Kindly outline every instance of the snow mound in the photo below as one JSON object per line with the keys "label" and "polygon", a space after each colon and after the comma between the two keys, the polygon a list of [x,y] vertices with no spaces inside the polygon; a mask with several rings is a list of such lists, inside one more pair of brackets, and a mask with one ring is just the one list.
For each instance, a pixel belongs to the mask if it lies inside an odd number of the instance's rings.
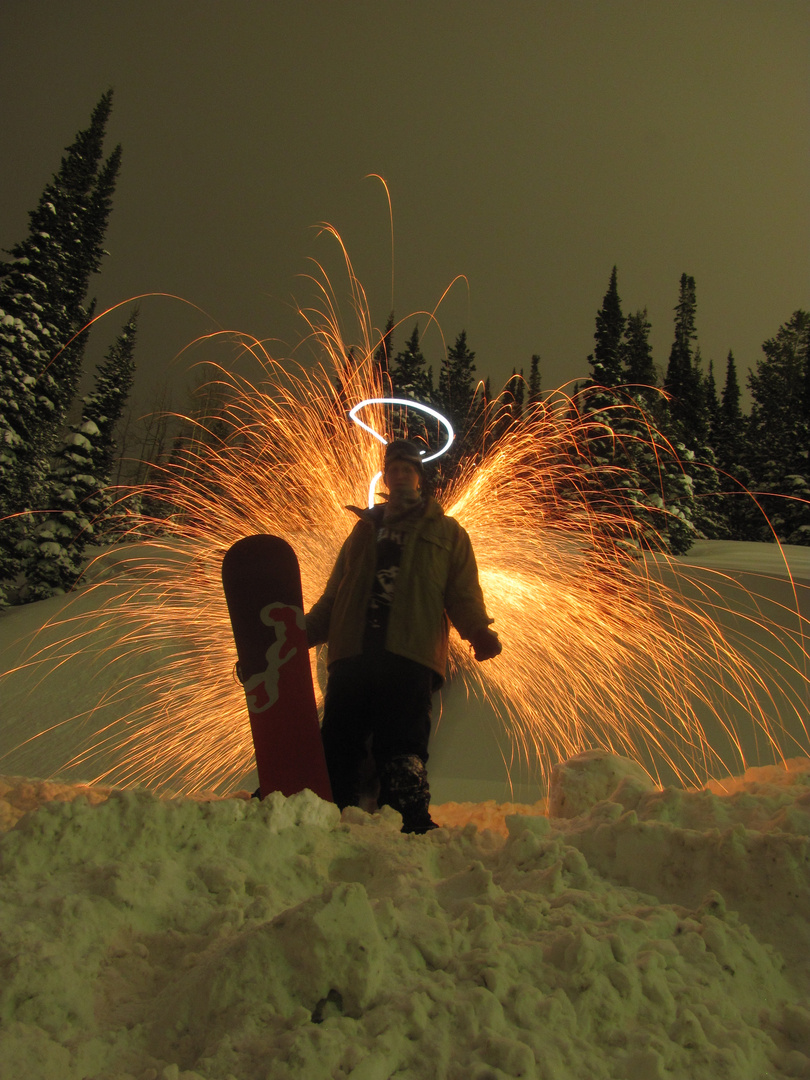
{"label": "snow mound", "polygon": [[5,1075],[60,1080],[348,1080],[501,1080],[505,1078],[634,1080],[810,1077],[810,933],[806,918],[810,896],[810,760],[741,777],[727,792],[643,789],[618,763],[596,756],[564,771],[592,801],[574,817],[544,817],[538,807],[492,806],[483,815],[491,827],[479,829],[458,805],[433,810],[446,826],[424,837],[401,835],[398,814],[338,810],[307,791],[291,798],[159,798],[147,791],[100,789],[10,778],[0,782],[0,963],[0,1057]]}
{"label": "snow mound", "polygon": [[635,793],[636,802],[641,793],[654,787],[653,782],[639,764],[625,757],[614,755],[602,750],[590,750],[555,764],[552,769],[549,787],[549,815],[553,817],[572,818],[584,813],[597,803],[612,796],[621,785],[624,800],[631,799]]}

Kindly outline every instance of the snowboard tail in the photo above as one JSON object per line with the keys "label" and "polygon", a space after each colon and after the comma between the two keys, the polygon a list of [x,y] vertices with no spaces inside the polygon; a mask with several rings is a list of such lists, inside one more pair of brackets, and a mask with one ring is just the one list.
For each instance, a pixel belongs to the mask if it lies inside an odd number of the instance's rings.
{"label": "snowboard tail", "polygon": [[305,630],[300,572],[295,552],[285,540],[272,535],[252,535],[237,541],[227,552],[222,563],[222,581],[236,645],[239,673],[245,692],[262,798],[274,790],[289,796],[308,787],[327,801],[332,798],[320,732]]}

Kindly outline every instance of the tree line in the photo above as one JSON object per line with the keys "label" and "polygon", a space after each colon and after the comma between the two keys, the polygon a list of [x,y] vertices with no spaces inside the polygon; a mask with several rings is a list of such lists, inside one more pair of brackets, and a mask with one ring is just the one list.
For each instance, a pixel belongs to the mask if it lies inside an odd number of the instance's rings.
{"label": "tree line", "polygon": [[[731,349],[726,356],[722,388],[718,388],[713,360],[704,365],[697,336],[697,286],[693,276],[682,274],[674,310],[672,347],[663,374],[654,359],[650,338],[652,328],[646,308],[624,315],[618,289],[618,270],[614,266],[602,304],[595,316],[594,351],[587,358],[591,376],[575,387],[567,408],[578,418],[584,418],[582,458],[603,487],[612,470],[634,510],[650,545],[683,554],[695,539],[731,539],[810,544],[810,313],[798,309],[762,346],[762,355],[747,376],[752,405],[750,414],[743,414],[737,365]],[[433,404],[450,418],[459,437],[457,455],[474,453],[483,428],[498,430],[542,401],[540,355],[531,355],[528,374],[514,369],[500,394],[493,399],[489,380],[477,379],[475,357],[463,330],[440,361],[438,383],[421,350],[418,323],[400,351],[394,352],[392,314],[376,358],[396,395]]]}
{"label": "tree line", "polygon": [[[104,238],[121,163],[121,146],[104,158],[103,144],[113,96],[108,90],[94,109],[89,126],[77,134],[29,218],[29,233],[0,264],[0,604],[42,599],[70,588],[81,572],[88,543],[110,542],[126,530],[138,508],[138,492],[123,499],[118,484],[127,477],[122,464],[122,442],[132,439],[125,411],[133,381],[138,312],[133,310],[95,371],[92,391],[80,398],[78,390],[96,303],[87,297],[93,275],[102,270]],[[810,544],[810,314],[799,309],[762,346],[763,354],[747,377],[753,408],[744,416],[735,358],[729,350],[722,389],[717,388],[713,360],[704,365],[698,342],[695,278],[682,274],[674,313],[673,342],[663,374],[652,356],[647,310],[623,314],[615,266],[596,318],[589,376],[566,401],[573,417],[588,417],[577,453],[595,478],[590,499],[605,500],[605,476],[614,476],[639,525],[636,540],[679,553],[700,537]],[[449,418],[458,436],[449,455],[438,462],[439,484],[522,417],[544,406],[539,353],[531,356],[527,375],[516,369],[497,395],[476,373],[476,356],[463,329],[433,369],[423,354],[418,322],[400,349],[394,352],[395,321],[392,313],[373,357],[381,378],[394,395],[432,405]],[[139,436],[133,457],[146,462],[169,458],[184,441],[158,416]],[[394,413],[395,433],[415,435],[413,410]],[[142,463],[135,479],[140,491],[149,467]],[[149,515],[172,512],[170,507],[152,508]]]}

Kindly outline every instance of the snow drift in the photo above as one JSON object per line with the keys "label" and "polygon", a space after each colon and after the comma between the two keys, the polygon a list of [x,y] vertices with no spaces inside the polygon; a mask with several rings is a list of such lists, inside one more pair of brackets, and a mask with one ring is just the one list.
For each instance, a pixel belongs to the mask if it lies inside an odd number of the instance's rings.
{"label": "snow drift", "polygon": [[[9,779],[0,788],[6,833],[0,846],[2,962],[0,1057],[4,1075],[59,1080],[209,1080],[501,1078],[749,1078],[810,1076],[810,857],[810,761],[752,771],[728,793],[644,790],[631,768],[608,796],[573,818],[548,818],[529,808],[447,805],[436,812],[445,827],[426,837],[402,836],[398,814],[339,811],[307,792],[289,799],[160,799],[145,790],[114,791]],[[584,764],[592,790],[621,770],[621,760],[597,754]]]}
{"label": "snow drift", "polygon": [[[448,802],[431,809],[443,828],[424,837],[403,836],[396,813],[339,812],[307,791],[292,798],[160,798],[153,792],[10,776],[0,780],[0,1075],[35,1080],[482,1080],[635,1080],[810,1077],[810,758],[751,768],[740,779],[711,782],[704,790],[657,789],[634,762],[592,750],[556,767],[547,800],[534,783],[535,805]],[[76,705],[56,676],[4,698],[3,765],[51,776],[55,759],[84,733],[65,722]],[[486,726],[467,728],[464,769],[451,747],[465,732],[444,717],[431,772],[435,791],[463,781],[484,791],[503,789],[503,760],[479,734]],[[8,642],[49,609],[48,602],[3,617],[3,637]],[[70,686],[82,690],[81,665],[75,662]]]}

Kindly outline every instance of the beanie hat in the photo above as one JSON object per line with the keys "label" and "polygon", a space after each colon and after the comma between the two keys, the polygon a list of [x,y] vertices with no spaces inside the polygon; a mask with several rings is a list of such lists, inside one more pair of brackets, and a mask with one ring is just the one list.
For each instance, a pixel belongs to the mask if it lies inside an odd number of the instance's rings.
{"label": "beanie hat", "polygon": [[395,439],[385,445],[384,469],[394,460],[402,460],[414,466],[421,476],[423,472],[422,456],[416,444],[406,439]]}

